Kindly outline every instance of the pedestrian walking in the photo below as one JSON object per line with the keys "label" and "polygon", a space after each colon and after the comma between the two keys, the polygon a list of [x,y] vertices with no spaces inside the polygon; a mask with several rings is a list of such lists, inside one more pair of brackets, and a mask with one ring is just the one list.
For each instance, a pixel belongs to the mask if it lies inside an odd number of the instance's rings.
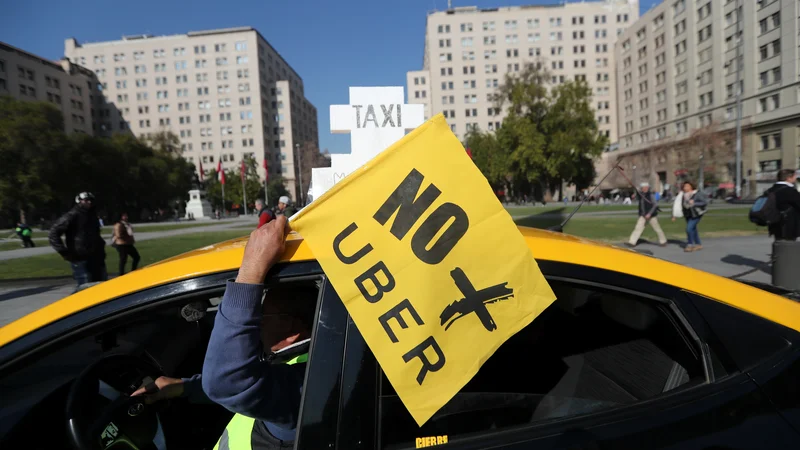
{"label": "pedestrian walking", "polygon": [[291,217],[295,212],[293,208],[289,206],[289,201],[290,201],[288,196],[280,196],[277,208],[274,215],[283,215],[287,217]]}
{"label": "pedestrian walking", "polygon": [[128,221],[128,213],[122,213],[118,222],[114,225],[114,229],[112,237],[112,246],[117,250],[119,257],[119,275],[122,276],[125,272],[125,267],[127,263],[128,256],[132,257],[132,262],[131,271],[135,271],[138,267],[140,256],[134,245],[135,243],[133,228]]}
{"label": "pedestrian walking", "polygon": [[49,232],[49,243],[63,258],[70,263],[78,288],[85,283],[106,281],[108,277],[105,262],[105,243],[100,234],[100,224],[94,204],[94,195],[89,192],[82,192],[75,197],[76,205],[54,223]]}
{"label": "pedestrian walking", "polygon": [[275,213],[268,208],[265,204],[263,200],[257,199],[255,203],[257,214],[259,221],[257,228],[259,228],[269,222],[275,218]]}
{"label": "pedestrian walking", "polygon": [[[708,200],[704,193],[698,190],[692,182],[687,181],[682,184],[682,191],[676,197],[673,207],[673,223],[677,217],[683,216],[686,221],[687,246],[683,250],[687,252],[699,251],[703,248],[699,236],[699,232],[697,227],[702,217],[707,211]],[[680,206],[680,211],[676,211],[679,204]]]}
{"label": "pedestrian walking", "polygon": [[33,231],[26,223],[18,222],[13,232],[9,237],[13,236],[15,234],[20,238],[22,242],[22,246],[25,248],[29,248],[35,247],[35,245],[31,238]]}
{"label": "pedestrian walking", "polygon": [[666,246],[667,240],[659,223],[657,217],[659,211],[657,203],[653,194],[650,190],[649,183],[644,182],[639,185],[641,189],[639,194],[638,213],[639,216],[635,227],[630,237],[628,244],[632,247],[636,246],[640,237],[648,222],[658,236],[659,246]]}
{"label": "pedestrian walking", "polygon": [[775,207],[781,215],[781,219],[778,223],[769,225],[769,234],[777,240],[795,241],[800,235],[800,193],[796,189],[797,175],[795,169],[783,169],[778,172],[778,180],[765,194],[774,194],[775,200]]}

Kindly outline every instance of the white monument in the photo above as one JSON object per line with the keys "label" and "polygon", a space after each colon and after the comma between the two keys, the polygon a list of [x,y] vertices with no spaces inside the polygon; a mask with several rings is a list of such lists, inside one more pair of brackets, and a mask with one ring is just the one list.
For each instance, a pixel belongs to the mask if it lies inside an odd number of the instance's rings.
{"label": "white monument", "polygon": [[424,123],[424,104],[404,104],[404,87],[349,87],[350,105],[330,105],[330,125],[332,133],[351,133],[351,152],[347,154],[331,154],[331,168],[312,168],[311,199],[316,199],[338,182],[404,136],[408,130],[412,130]]}
{"label": "white monument", "polygon": [[186,206],[186,212],[185,219],[193,218],[197,220],[204,219],[212,219],[212,207],[205,196],[205,191],[198,189],[193,189],[189,191],[189,201]]}

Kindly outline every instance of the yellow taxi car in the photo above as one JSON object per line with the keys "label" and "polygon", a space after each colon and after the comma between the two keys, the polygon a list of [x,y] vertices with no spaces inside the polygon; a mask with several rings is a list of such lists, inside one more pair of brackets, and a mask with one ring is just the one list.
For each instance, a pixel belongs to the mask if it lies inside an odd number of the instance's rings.
{"label": "yellow taxi car", "polygon": [[[298,235],[291,234],[281,261],[264,282],[316,283],[317,302],[295,449],[506,448],[613,448],[617,449],[758,448],[800,448],[800,353],[800,303],[758,288],[620,248],[548,231],[520,228],[558,300],[527,327],[507,341],[453,399],[421,427],[417,426],[395,393],[307,245]],[[245,247],[245,238],[192,251],[81,291],[45,307],[0,329],[0,448],[179,449],[212,449],[232,414],[215,404],[196,404],[182,398],[146,405],[129,401],[132,391],[161,375],[184,378],[200,372],[215,313],[228,279],[235,278]]]}

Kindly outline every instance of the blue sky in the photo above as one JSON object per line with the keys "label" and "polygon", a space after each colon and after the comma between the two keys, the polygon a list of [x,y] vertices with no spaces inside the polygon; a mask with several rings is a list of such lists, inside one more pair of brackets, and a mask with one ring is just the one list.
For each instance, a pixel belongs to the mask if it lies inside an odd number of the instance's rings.
{"label": "blue sky", "polygon": [[[215,1],[139,0],[132,2],[40,0],[14,1],[0,16],[0,40],[49,59],[60,59],[63,55],[64,38],[75,37],[80,42],[116,40],[125,35],[149,33],[154,35],[175,34],[196,30],[242,26],[254,26],[275,47],[303,78],[307,98],[317,107],[321,148],[336,152],[349,152],[349,137],[345,135],[330,135],[328,105],[348,103],[348,86],[405,86],[405,71],[421,69],[425,20],[427,11],[446,8],[447,0],[346,0],[265,0]],[[558,0],[453,0],[453,6],[495,7],[528,4],[552,4]],[[640,0],[640,9],[643,13],[662,0]]]}

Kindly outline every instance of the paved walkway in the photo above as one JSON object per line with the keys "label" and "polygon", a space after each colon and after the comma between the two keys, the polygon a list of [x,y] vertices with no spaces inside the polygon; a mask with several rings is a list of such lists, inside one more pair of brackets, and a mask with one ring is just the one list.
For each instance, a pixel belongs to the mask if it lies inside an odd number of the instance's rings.
{"label": "paved walkway", "polygon": [[[687,253],[683,252],[682,243],[672,242],[664,248],[646,242],[636,247],[637,251],[653,256],[727,277],[754,269],[758,269],[742,279],[771,283],[771,272],[767,263],[771,249],[771,240],[764,236],[751,236],[747,237],[716,238],[704,240],[704,250],[697,252]],[[73,280],[49,280],[51,281],[0,282],[0,327],[22,316],[71,294],[75,288]],[[241,222],[216,226],[242,226]],[[178,233],[186,230],[174,230]]]}
{"label": "paved walkway", "polygon": [[[196,233],[220,231],[232,228],[241,227],[250,223],[256,224],[256,218],[248,216],[234,219],[229,219],[222,221],[208,221],[208,226],[202,226],[178,228],[173,230],[168,230],[152,232],[141,232],[137,226],[135,232],[135,237],[137,242],[148,240],[191,233]],[[0,261],[39,255],[49,254],[56,252],[48,245],[44,242],[43,245],[32,248],[22,248],[14,250],[0,251]],[[111,238],[111,229],[108,228],[103,235],[103,239],[107,241]]]}

